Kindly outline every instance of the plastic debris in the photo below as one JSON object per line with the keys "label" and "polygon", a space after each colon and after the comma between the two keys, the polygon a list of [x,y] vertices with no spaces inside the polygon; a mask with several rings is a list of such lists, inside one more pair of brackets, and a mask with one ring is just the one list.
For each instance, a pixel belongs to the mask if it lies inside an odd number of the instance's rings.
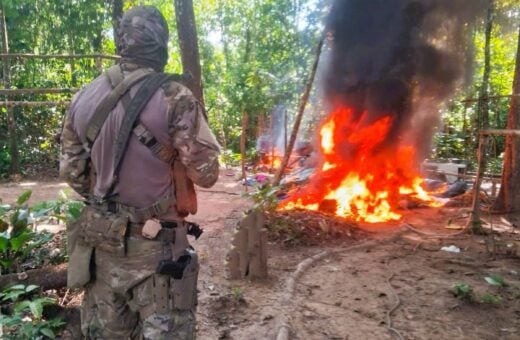
{"label": "plastic debris", "polygon": [[455,253],[460,253],[461,251],[462,250],[458,247],[454,245],[449,245],[451,246],[445,246],[441,248],[441,251],[443,251]]}

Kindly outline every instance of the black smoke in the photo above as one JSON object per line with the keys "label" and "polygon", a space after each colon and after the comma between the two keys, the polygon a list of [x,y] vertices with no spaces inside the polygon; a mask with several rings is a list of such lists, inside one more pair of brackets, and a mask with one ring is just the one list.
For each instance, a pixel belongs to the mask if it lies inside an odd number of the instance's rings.
{"label": "black smoke", "polygon": [[353,120],[363,116],[363,122],[370,124],[378,118],[389,114],[393,116],[393,126],[383,145],[394,145],[400,142],[413,143],[419,147],[422,157],[429,148],[431,137],[438,120],[440,105],[465,83],[468,76],[470,61],[470,27],[485,10],[488,1],[484,0],[336,0],[327,21],[327,29],[331,51],[331,61],[325,74],[323,87],[327,102],[332,106],[344,105],[354,109]]}

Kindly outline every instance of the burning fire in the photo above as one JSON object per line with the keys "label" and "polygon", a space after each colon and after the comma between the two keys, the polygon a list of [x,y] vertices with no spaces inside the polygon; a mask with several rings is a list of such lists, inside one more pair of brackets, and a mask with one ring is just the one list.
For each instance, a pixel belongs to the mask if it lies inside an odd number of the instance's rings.
{"label": "burning fire", "polygon": [[260,165],[262,165],[272,169],[277,169],[280,167],[282,160],[283,156],[279,155],[277,151],[276,154],[272,154],[266,155],[260,159]]}
{"label": "burning fire", "polygon": [[286,210],[297,208],[311,210],[332,210],[336,215],[370,223],[375,223],[401,219],[402,215],[396,211],[402,196],[406,195],[433,205],[438,205],[421,186],[423,180],[416,169],[415,148],[411,145],[388,145],[386,141],[392,125],[393,116],[387,114],[371,123],[366,111],[358,117],[354,117],[353,110],[346,107],[340,107],[333,112],[320,128],[320,144],[323,157],[322,163],[308,185],[293,192],[291,196],[280,204],[279,209]]}

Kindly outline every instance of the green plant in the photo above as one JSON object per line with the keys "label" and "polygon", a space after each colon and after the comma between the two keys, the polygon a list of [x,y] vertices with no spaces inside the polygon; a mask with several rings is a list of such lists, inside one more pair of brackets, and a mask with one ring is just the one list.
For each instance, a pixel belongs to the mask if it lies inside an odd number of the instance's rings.
{"label": "green plant", "polygon": [[221,153],[219,161],[227,166],[239,166],[241,161],[241,156],[239,153],[235,153],[234,154],[232,150],[225,150]]}
{"label": "green plant", "polygon": [[253,201],[255,203],[253,207],[254,210],[260,210],[266,212],[271,212],[275,210],[278,204],[277,194],[279,190],[279,186],[273,186],[270,184],[263,184],[265,185],[258,186],[257,190],[248,195]]}
{"label": "green plant", "polygon": [[504,280],[501,276],[497,275],[492,275],[488,277],[486,277],[484,278],[487,283],[493,286],[502,287],[506,286],[506,284]]}
{"label": "green plant", "polygon": [[32,216],[36,222],[50,218],[55,218],[62,222],[67,223],[78,218],[84,206],[84,203],[80,201],[72,200],[68,197],[69,191],[61,190],[57,200],[44,201],[36,203],[32,208],[33,213]]}
{"label": "green plant", "polygon": [[491,294],[492,293],[487,293],[482,296],[482,302],[493,305],[497,306],[501,304],[502,300],[499,296]]}
{"label": "green plant", "polygon": [[234,299],[238,301],[239,300],[243,299],[243,290],[239,287],[234,287],[231,289],[231,293]]}
{"label": "green plant", "polygon": [[455,296],[456,297],[462,300],[472,300],[474,297],[474,292],[472,286],[468,284],[464,283],[458,283],[453,286],[452,291]]}
{"label": "green plant", "polygon": [[16,271],[20,264],[20,260],[27,257],[32,248],[29,242],[32,238],[34,233],[28,228],[30,208],[25,204],[31,195],[31,191],[28,190],[18,197],[15,207],[11,207],[7,205],[0,206],[0,270],[8,272]]}
{"label": "green plant", "polygon": [[[43,247],[53,239],[54,235],[46,231],[40,232],[33,231],[29,226],[35,223],[39,217],[44,216],[41,212],[34,214],[32,210],[26,203],[32,194],[30,189],[19,196],[14,207],[7,205],[0,205],[0,270],[4,273],[18,272],[30,268],[34,268],[39,266],[49,259],[49,249]],[[71,218],[75,215],[79,216],[80,208],[75,204],[64,201],[59,207],[66,207],[66,212],[63,218],[67,219]],[[60,260],[52,258],[52,260]]]}
{"label": "green plant", "polygon": [[0,325],[3,329],[4,334],[11,339],[29,339],[56,338],[56,332],[66,323],[58,318],[53,318],[46,320],[43,315],[44,307],[56,303],[55,299],[48,297],[43,297],[36,294],[39,287],[35,285],[16,285],[6,289],[0,293],[0,301],[3,307],[9,307],[10,313],[0,315]]}

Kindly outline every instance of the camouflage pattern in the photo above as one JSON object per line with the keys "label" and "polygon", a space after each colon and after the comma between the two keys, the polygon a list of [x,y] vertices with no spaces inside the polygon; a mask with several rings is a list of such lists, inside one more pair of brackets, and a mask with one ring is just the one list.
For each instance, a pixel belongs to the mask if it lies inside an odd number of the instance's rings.
{"label": "camouflage pattern", "polygon": [[81,309],[82,331],[85,336],[90,339],[195,339],[195,306],[185,310],[173,309],[169,313],[159,314],[154,312],[153,293],[154,286],[153,277],[158,262],[163,259],[174,258],[178,248],[186,247],[188,243],[185,237],[176,245],[169,246],[157,241],[151,241],[138,236],[129,238],[126,257],[118,257],[111,254],[96,250],[95,256],[96,274],[96,279],[86,287],[85,297]]}
{"label": "camouflage pattern", "polygon": [[171,339],[181,339],[190,340],[195,339],[195,313],[191,310],[184,310],[186,311],[177,310],[170,314],[162,315],[154,314],[144,320],[142,324],[142,332],[144,339],[170,340]]}
{"label": "camouflage pattern", "polygon": [[137,6],[125,12],[121,21],[120,26],[118,31],[119,41],[118,51],[122,57],[122,63],[131,63],[147,67],[151,67],[157,71],[162,71],[167,62],[168,56],[167,49],[169,33],[166,21],[160,12],[156,8],[148,6]]}
{"label": "camouflage pattern", "polygon": [[173,139],[173,146],[178,152],[178,157],[187,169],[187,175],[196,185],[206,188],[210,187],[218,180],[219,168],[218,158],[220,147],[215,137],[209,128],[204,110],[188,88],[176,82],[170,82],[164,89],[166,100],[168,104],[168,130]]}
{"label": "camouflage pattern", "polygon": [[60,165],[59,169],[60,173],[60,177],[64,179],[77,193],[86,198],[90,197],[91,185],[90,162],[90,154],[84,147],[76,133],[73,126],[69,111],[67,111],[64,120],[63,129],[61,135],[61,148]]}

